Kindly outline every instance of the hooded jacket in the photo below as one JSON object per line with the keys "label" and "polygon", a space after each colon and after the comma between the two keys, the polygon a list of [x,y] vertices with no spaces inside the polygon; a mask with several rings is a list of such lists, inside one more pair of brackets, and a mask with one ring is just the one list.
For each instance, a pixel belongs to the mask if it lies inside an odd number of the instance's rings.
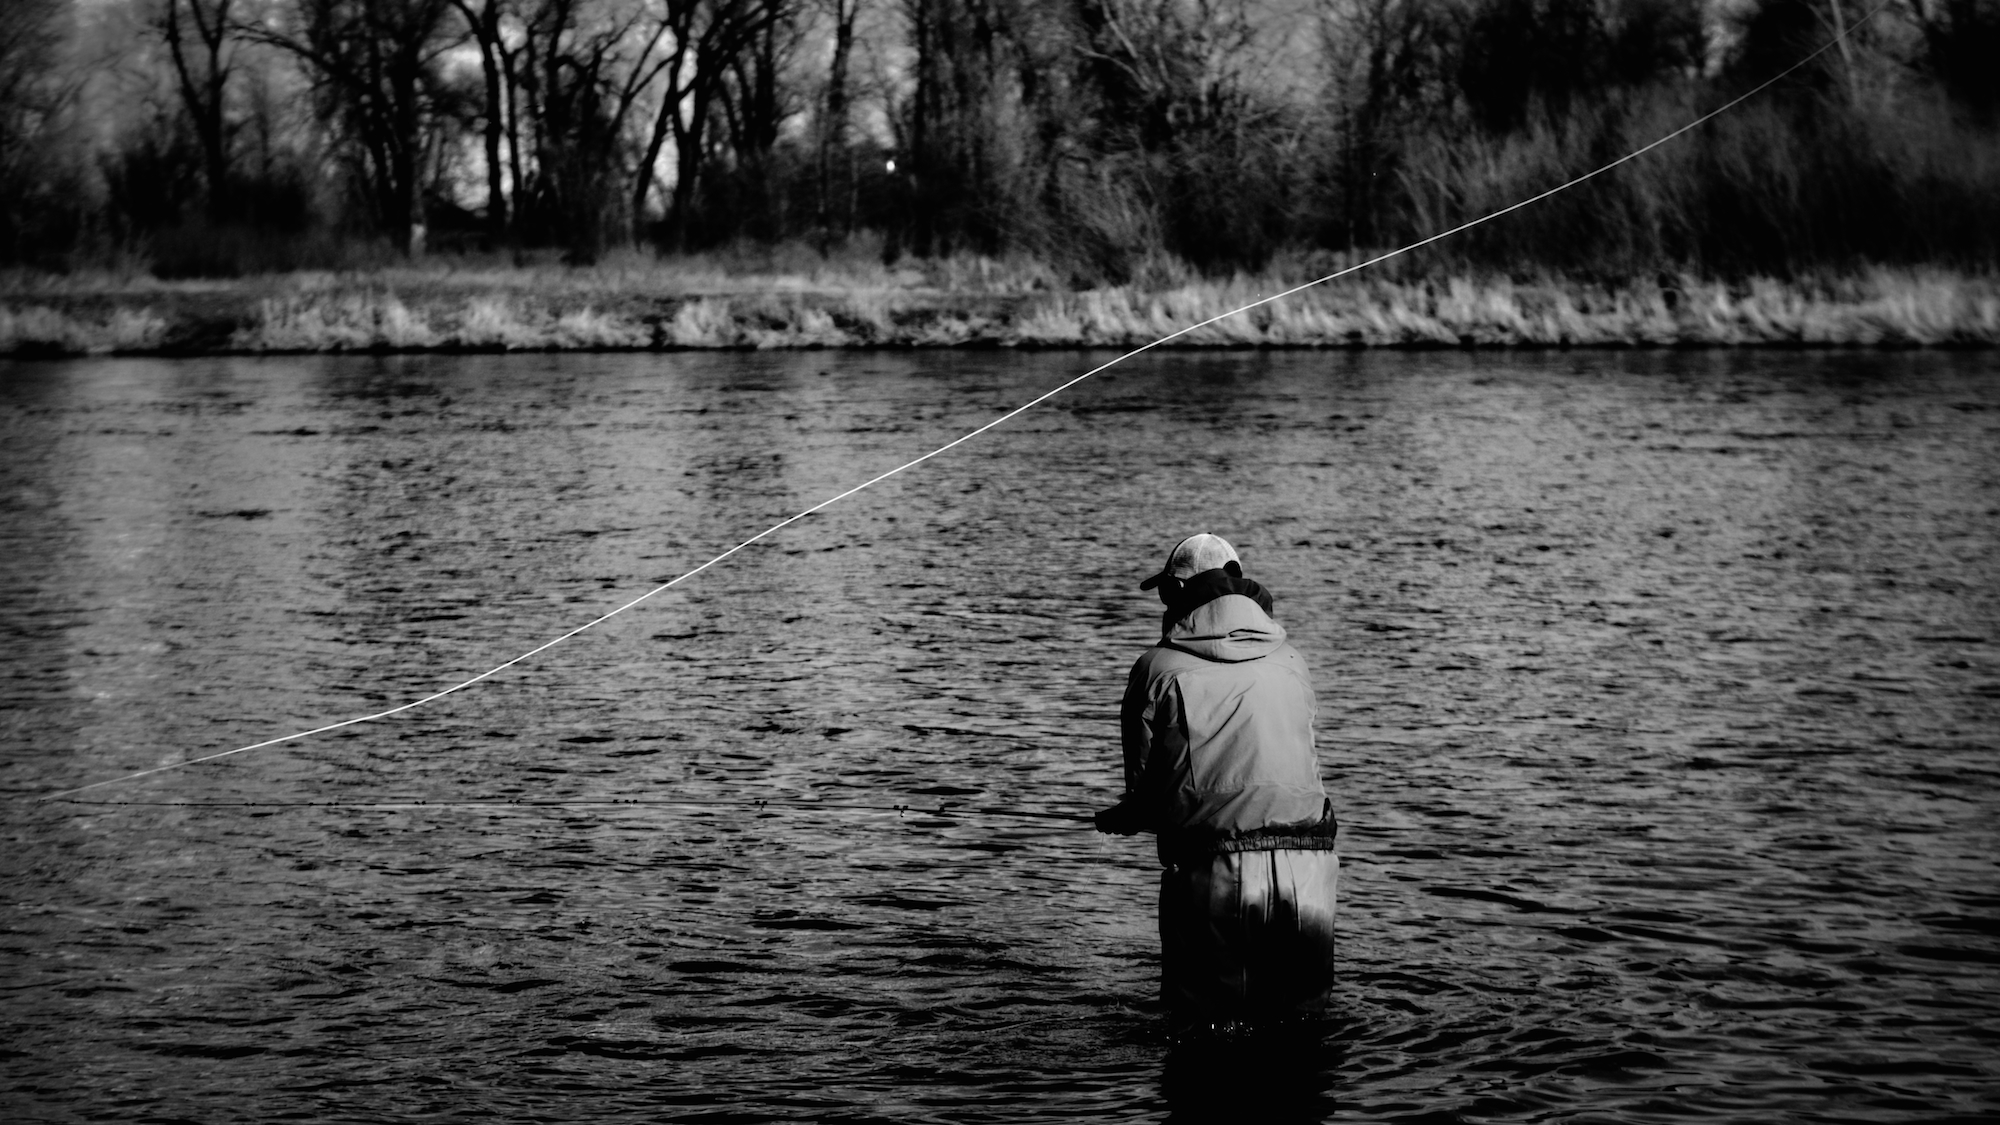
{"label": "hooded jacket", "polygon": [[1312,727],[1317,708],[1305,663],[1268,612],[1270,596],[1254,583],[1215,570],[1194,577],[1166,613],[1163,639],[1132,667],[1120,714],[1128,803],[1139,825],[1158,833],[1161,860],[1168,865],[1219,852],[1289,848],[1332,849],[1335,824],[1319,774]]}

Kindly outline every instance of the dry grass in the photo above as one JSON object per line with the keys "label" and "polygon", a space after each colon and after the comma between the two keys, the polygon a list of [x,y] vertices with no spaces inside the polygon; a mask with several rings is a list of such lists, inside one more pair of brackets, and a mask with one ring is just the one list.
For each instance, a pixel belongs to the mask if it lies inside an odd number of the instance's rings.
{"label": "dry grass", "polygon": [[[1283,278],[1199,281],[1163,274],[1164,287],[1123,286],[1073,292],[1053,291],[1031,266],[960,259],[892,275],[877,264],[845,262],[846,274],[739,273],[742,263],[696,268],[687,261],[647,259],[584,270],[408,267],[356,276],[307,272],[236,283],[166,283],[106,276],[30,291],[18,278],[0,300],[0,354],[781,348],[1004,346],[1134,348],[1249,304],[1288,286]],[[1359,347],[1992,346],[2000,344],[2000,278],[1938,271],[1878,269],[1812,282],[1657,279],[1616,286],[1461,277],[1439,280],[1347,279],[1311,289],[1182,333],[1168,347]]]}
{"label": "dry grass", "polygon": [[[1932,272],[1876,271],[1831,283],[1795,284],[1758,280],[1739,286],[1683,278],[1676,283],[1643,282],[1617,288],[1456,278],[1440,283],[1338,282],[1299,293],[1182,335],[1172,343],[1185,346],[1369,347],[1637,347],[1774,345],[1833,347],[1878,346],[1991,346],[2000,343],[2000,284],[1993,279]],[[1015,320],[1007,342],[1045,346],[1133,347],[1256,301],[1281,287],[1236,279],[1150,294],[1121,289],[1059,295],[1033,302]]]}
{"label": "dry grass", "polygon": [[0,355],[141,353],[156,350],[167,335],[168,323],[150,309],[118,307],[101,317],[81,315],[43,305],[30,305],[22,307],[0,307]]}

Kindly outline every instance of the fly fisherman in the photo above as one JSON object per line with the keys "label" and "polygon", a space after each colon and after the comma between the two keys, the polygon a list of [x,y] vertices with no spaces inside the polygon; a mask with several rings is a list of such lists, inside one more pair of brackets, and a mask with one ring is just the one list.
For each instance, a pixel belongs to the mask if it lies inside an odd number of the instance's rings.
{"label": "fly fisherman", "polygon": [[1312,731],[1316,704],[1305,662],[1270,616],[1272,597],[1261,585],[1244,577],[1237,554],[1227,541],[1206,532],[1185,538],[1172,549],[1163,570],[1141,583],[1165,604],[1161,641],[1137,659],[1120,707],[1126,793],[1117,805],[1096,815],[1097,830],[1124,835],[1153,831],[1164,870],[1159,904],[1164,998],[1177,1028],[1283,1020],[1322,1014],[1332,1002],[1336,889],[1335,818],[1320,778]]}

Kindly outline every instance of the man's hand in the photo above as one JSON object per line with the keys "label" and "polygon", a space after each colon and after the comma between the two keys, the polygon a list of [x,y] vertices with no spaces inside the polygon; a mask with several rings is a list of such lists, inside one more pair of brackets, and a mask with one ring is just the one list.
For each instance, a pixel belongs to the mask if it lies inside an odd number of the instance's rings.
{"label": "man's hand", "polygon": [[1131,803],[1122,800],[1119,804],[1096,813],[1093,819],[1096,830],[1102,833],[1131,836],[1143,830],[1143,818]]}

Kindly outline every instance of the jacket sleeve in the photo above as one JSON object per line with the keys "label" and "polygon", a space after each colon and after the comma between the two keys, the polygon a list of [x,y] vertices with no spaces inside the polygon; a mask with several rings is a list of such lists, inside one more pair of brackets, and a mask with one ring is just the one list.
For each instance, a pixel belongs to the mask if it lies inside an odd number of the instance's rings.
{"label": "jacket sleeve", "polygon": [[1150,725],[1152,709],[1148,693],[1146,659],[1142,657],[1131,669],[1121,704],[1120,715],[1121,741],[1124,761],[1125,801],[1131,801],[1142,792],[1142,782],[1150,756],[1152,740]]}
{"label": "jacket sleeve", "polygon": [[1175,726],[1181,722],[1181,702],[1177,683],[1169,676],[1156,675],[1153,653],[1148,652],[1132,668],[1121,709],[1121,740],[1123,744],[1126,790],[1120,804],[1129,807],[1145,831],[1156,831],[1167,815],[1175,784]]}

